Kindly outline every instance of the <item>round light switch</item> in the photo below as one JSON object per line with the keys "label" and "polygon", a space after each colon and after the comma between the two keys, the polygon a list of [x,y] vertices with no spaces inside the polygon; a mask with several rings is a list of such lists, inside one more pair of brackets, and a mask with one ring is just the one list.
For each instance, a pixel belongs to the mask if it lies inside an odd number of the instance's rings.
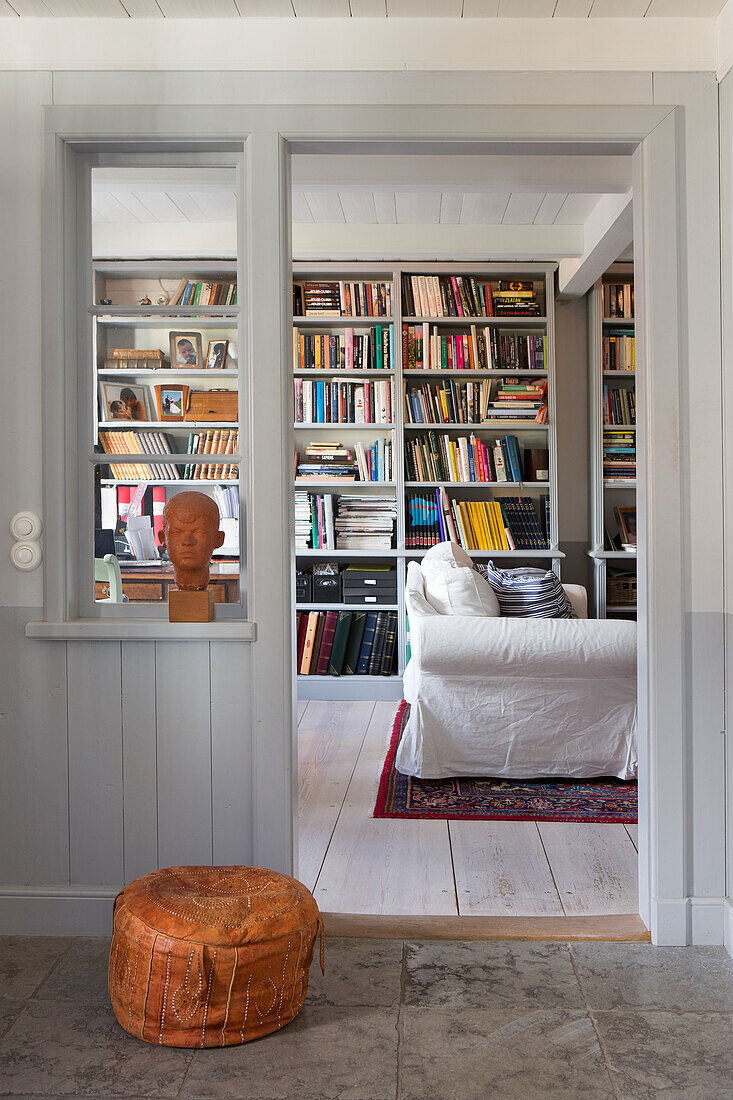
{"label": "round light switch", "polygon": [[10,531],[14,539],[22,541],[35,540],[39,538],[42,530],[42,522],[39,516],[30,511],[24,510],[18,512],[11,518],[10,525]]}
{"label": "round light switch", "polygon": [[18,570],[29,571],[36,569],[42,563],[42,551],[39,543],[30,541],[18,541],[11,546],[10,557],[12,563]]}

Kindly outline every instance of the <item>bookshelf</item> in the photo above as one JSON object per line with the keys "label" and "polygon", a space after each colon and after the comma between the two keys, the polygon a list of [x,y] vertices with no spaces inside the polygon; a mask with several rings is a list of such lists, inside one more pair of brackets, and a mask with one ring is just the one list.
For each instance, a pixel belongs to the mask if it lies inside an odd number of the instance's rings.
{"label": "bookshelf", "polygon": [[[219,505],[227,541],[215,556],[212,575],[226,575],[226,582],[216,584],[216,603],[238,604],[242,595],[240,553],[240,432],[239,307],[236,302],[237,261],[184,258],[173,260],[94,260],[92,264],[92,300],[88,309],[92,350],[92,384],[89,391],[92,415],[91,452],[97,528],[109,531],[125,514],[137,486],[144,483],[145,492],[137,507],[150,517],[155,542],[163,506],[177,492],[196,489],[214,497]],[[168,562],[142,553],[145,569],[125,555],[125,540],[117,533],[114,545],[120,561],[125,593],[129,601],[162,602],[173,574]],[[223,607],[216,614],[236,613],[234,607]],[[196,440],[201,440],[201,454],[191,451]]]}
{"label": "bookshelf", "polygon": [[[549,537],[547,545],[531,549],[468,550],[476,560],[499,559],[504,566],[545,563],[559,575],[563,553],[558,549],[555,377],[554,263],[347,263],[306,261],[293,264],[293,282],[381,282],[391,285],[391,313],[388,317],[294,316],[293,383],[299,379],[348,381],[389,380],[392,384],[391,415],[387,423],[323,423],[302,420],[294,384],[294,448],[299,454],[318,439],[354,447],[357,440],[373,441],[379,436],[391,438],[393,453],[392,477],[380,482],[304,483],[296,478],[294,489],[312,494],[332,493],[346,497],[374,494],[393,498],[397,510],[390,549],[362,550],[295,548],[295,570],[306,571],[316,562],[336,561],[341,568],[354,564],[381,564],[397,568],[396,601],[379,605],[380,610],[397,611],[396,663],[392,675],[297,675],[300,698],[400,698],[407,653],[407,627],[404,598],[407,564],[422,557],[426,548],[408,545],[410,494],[426,497],[442,490],[449,501],[481,503],[519,496],[533,500],[539,518],[541,497],[549,500]],[[409,479],[405,458],[405,444],[426,433],[453,442],[472,436],[486,445],[510,434],[517,438],[520,452],[546,449],[548,478],[465,480],[430,478]],[[491,384],[493,394],[501,379],[547,383],[547,424],[509,418],[486,421],[478,414],[476,423],[447,418],[411,424],[406,413],[404,388],[450,384]],[[450,316],[406,309],[405,284],[413,275],[470,278],[497,289],[500,280],[533,282],[541,308],[537,316]],[[440,366],[412,365],[402,334],[417,326],[423,327],[431,348],[445,356],[457,350],[456,338],[471,340],[472,326],[495,333],[495,348],[524,345],[529,340],[537,340],[543,347],[544,362],[495,360],[482,370],[474,354],[473,367],[459,367],[455,359]],[[328,368],[305,366],[299,338],[303,335],[346,338],[347,327],[356,333],[377,324],[393,326],[389,366],[333,370],[334,358],[328,358]],[[314,599],[296,603],[296,612],[364,610],[349,603],[320,603]]]}
{"label": "bookshelf", "polygon": [[633,263],[618,263],[611,266],[594,287],[589,296],[590,372],[591,518],[591,547],[589,551],[594,570],[594,604],[596,617],[636,618],[636,553],[623,536],[623,518],[633,514],[635,530],[636,491],[636,468],[625,470],[624,463],[635,463],[637,431],[635,403],[636,387],[634,342],[634,319],[630,291],[619,294],[617,287],[633,288],[634,276]]}

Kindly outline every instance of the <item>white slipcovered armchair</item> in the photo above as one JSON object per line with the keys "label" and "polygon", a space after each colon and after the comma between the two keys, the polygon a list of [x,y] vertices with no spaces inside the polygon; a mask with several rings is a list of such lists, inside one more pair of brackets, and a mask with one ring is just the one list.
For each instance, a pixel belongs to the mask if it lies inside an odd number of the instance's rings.
{"label": "white slipcovered armchair", "polygon": [[464,775],[502,776],[510,778],[616,776],[624,780],[637,776],[636,626],[633,622],[587,619],[585,588],[564,585],[579,619],[520,618],[438,614],[426,598],[420,564],[408,563],[406,601],[410,630],[411,657],[404,675],[404,696],[412,707],[395,762],[399,772],[427,779]]}

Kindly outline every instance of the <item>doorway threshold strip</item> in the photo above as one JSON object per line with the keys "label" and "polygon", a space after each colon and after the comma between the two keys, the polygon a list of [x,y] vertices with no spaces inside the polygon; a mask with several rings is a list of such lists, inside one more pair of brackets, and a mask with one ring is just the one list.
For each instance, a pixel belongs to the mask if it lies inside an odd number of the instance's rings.
{"label": "doorway threshold strip", "polygon": [[440,820],[488,820],[635,824],[637,820],[637,783],[609,777],[583,780],[549,778],[514,780],[486,777],[460,777],[444,779],[419,779],[402,775],[395,769],[395,758],[399,742],[409,717],[409,704],[403,700],[395,717],[391,739],[382,771],[373,818]]}

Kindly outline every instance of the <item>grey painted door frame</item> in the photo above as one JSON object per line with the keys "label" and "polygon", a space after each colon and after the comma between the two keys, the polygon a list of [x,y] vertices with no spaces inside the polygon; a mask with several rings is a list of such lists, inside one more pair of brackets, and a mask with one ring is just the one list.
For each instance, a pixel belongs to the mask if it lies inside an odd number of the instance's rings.
{"label": "grey painted door frame", "polygon": [[[355,143],[451,143],[532,143],[556,149],[585,147],[633,153],[637,259],[639,403],[648,443],[638,457],[640,530],[645,551],[639,558],[640,849],[640,913],[658,944],[686,944],[690,934],[687,849],[691,825],[686,710],[683,527],[685,514],[680,443],[680,382],[686,368],[683,260],[684,197],[680,185],[682,111],[672,106],[451,106],[411,103],[390,107],[354,102],[344,106],[50,107],[45,110],[47,193],[44,309],[46,314],[45,379],[47,410],[46,525],[55,553],[47,578],[46,618],[65,616],[71,608],[58,596],[73,573],[74,515],[64,508],[65,481],[59,457],[66,451],[68,425],[57,422],[58,399],[68,392],[64,371],[75,362],[74,329],[67,311],[77,276],[69,246],[74,204],[70,195],[74,157],[89,151],[169,143],[244,144],[246,177],[247,339],[250,357],[249,524],[250,617],[258,626],[253,646],[253,861],[285,870],[295,869],[296,748],[294,738],[291,512],[292,409],[288,377],[290,284],[289,149]],[[52,344],[61,335],[64,354]]]}

